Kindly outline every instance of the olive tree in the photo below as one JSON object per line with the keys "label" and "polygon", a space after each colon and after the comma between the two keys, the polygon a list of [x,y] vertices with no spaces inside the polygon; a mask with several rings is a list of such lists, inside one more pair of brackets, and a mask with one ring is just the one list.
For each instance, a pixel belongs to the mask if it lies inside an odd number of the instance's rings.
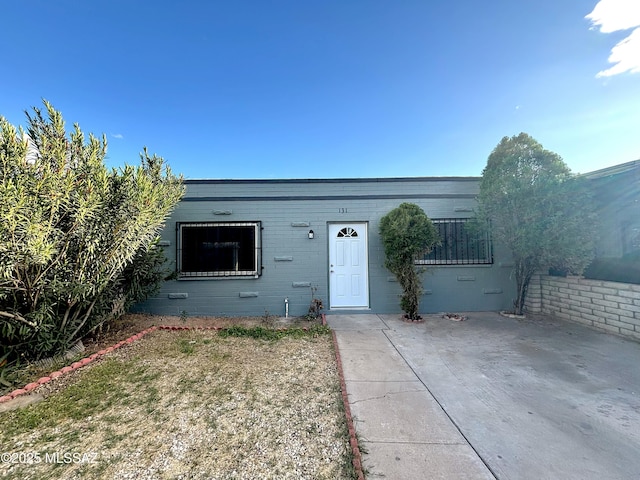
{"label": "olive tree", "polygon": [[423,210],[417,205],[409,203],[403,203],[380,219],[379,227],[385,253],[385,267],[394,274],[403,290],[401,301],[401,306],[408,319],[415,320],[420,318],[418,314],[420,297],[422,293],[422,282],[420,272],[415,263],[420,256],[431,251],[432,247],[438,244],[440,240],[437,230]]}
{"label": "olive tree", "polygon": [[[78,125],[68,134],[61,114],[45,101],[46,113],[35,107],[29,115],[26,130],[15,127],[0,116],[0,345],[0,357],[9,355],[35,358],[61,351],[109,318],[109,313],[121,311],[130,299],[145,292],[134,292],[122,283],[132,281],[140,269],[135,267],[136,262],[158,266],[154,242],[168,215],[183,195],[182,179],[172,174],[162,158],[143,152],[139,166],[126,166],[120,169],[108,169],[104,162],[107,150],[106,137],[85,136]],[[136,285],[144,290],[148,291],[149,285]]]}
{"label": "olive tree", "polygon": [[478,220],[487,225],[490,221],[493,240],[509,248],[513,256],[517,293],[514,305],[516,314],[523,314],[527,290],[532,276],[539,270],[553,267],[580,274],[593,257],[595,232],[590,197],[582,178],[574,176],[559,155],[546,149],[525,132],[516,136],[503,138],[490,155],[480,183]]}

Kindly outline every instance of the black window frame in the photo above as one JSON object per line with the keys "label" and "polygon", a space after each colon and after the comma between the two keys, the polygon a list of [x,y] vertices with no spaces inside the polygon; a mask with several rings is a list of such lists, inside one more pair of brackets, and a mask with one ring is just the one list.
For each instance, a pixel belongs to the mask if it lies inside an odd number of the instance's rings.
{"label": "black window frame", "polygon": [[[246,278],[258,278],[262,273],[262,225],[260,221],[236,221],[232,222],[176,222],[176,266],[178,279]],[[240,245],[247,238],[247,233],[238,232],[238,237],[211,232],[207,235],[203,230],[199,237],[189,238],[189,229],[224,229],[225,227],[242,229],[249,227],[253,229],[253,244],[244,246]],[[228,257],[216,258],[210,258],[216,251],[221,252],[233,251],[230,266]],[[221,268],[199,269],[193,269],[194,264],[213,267],[212,262],[225,265]],[[192,249],[195,243],[200,243],[201,249],[187,253],[188,248]],[[249,258],[253,259],[251,268],[246,268]],[[241,253],[237,251],[243,249]]]}
{"label": "black window frame", "polygon": [[417,260],[415,264],[424,265],[490,265],[494,263],[491,237],[489,232],[475,232],[469,231],[464,227],[474,218],[440,218],[431,220],[438,230],[442,244],[435,247],[421,259]]}

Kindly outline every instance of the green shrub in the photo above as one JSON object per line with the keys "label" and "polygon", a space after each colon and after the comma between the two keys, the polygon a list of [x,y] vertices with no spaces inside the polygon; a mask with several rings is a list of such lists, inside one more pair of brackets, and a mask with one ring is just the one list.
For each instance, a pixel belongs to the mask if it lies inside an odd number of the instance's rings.
{"label": "green shrub", "polygon": [[401,298],[401,307],[409,319],[416,320],[420,318],[418,314],[420,296],[422,292],[422,282],[419,271],[415,264],[416,259],[421,255],[429,252],[433,246],[438,244],[440,240],[437,230],[423,210],[417,205],[409,203],[403,203],[383,217],[380,222],[380,232],[386,256],[385,267],[395,275],[403,290],[403,294]]}
{"label": "green shrub", "polygon": [[261,326],[249,327],[239,325],[235,325],[220,330],[219,334],[222,338],[231,337],[245,337],[264,340],[278,340],[287,337],[299,338],[308,337],[315,337],[332,333],[329,327],[322,325],[314,325],[309,328],[292,327],[279,329],[269,328]]}
{"label": "green shrub", "polygon": [[552,266],[559,272],[572,272],[580,273],[593,257],[593,246],[595,217],[589,190],[585,179],[572,174],[569,168],[559,155],[546,149],[528,134],[522,133],[516,136],[504,137],[492,152],[483,171],[479,189],[477,214],[478,224],[490,229],[494,241],[510,250],[513,258],[516,295],[514,302],[514,313],[523,315],[529,284],[534,273]]}
{"label": "green shrub", "polygon": [[157,279],[161,277],[162,251],[153,245],[167,217],[184,193],[182,179],[173,175],[162,158],[143,152],[139,166],[126,166],[120,169],[108,169],[104,162],[107,150],[106,137],[85,136],[77,124],[68,135],[61,114],[45,101],[46,113],[34,107],[32,116],[28,115],[27,129],[16,128],[0,116],[0,357],[33,359],[50,356],[65,350],[77,340],[123,311],[130,304],[151,292]]}

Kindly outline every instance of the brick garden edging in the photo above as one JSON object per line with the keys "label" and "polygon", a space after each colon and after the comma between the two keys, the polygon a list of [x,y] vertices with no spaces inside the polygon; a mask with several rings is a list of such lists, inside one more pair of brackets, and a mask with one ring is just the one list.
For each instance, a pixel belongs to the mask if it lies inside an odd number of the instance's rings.
{"label": "brick garden edging", "polygon": [[167,329],[164,327],[153,326],[109,347],[73,363],[69,366],[64,367],[46,376],[40,378],[35,382],[30,383],[21,388],[15,390],[6,395],[0,397],[0,403],[9,401],[21,395],[32,392],[42,385],[47,383],[54,379],[76,370],[91,363],[96,359],[105,355],[119,348],[124,345],[130,344],[141,338],[145,335],[158,329]]}
{"label": "brick garden edging", "polygon": [[[335,331],[332,331],[332,336],[336,358],[337,367],[340,380],[341,392],[349,435],[349,439],[353,457],[352,463],[357,475],[358,480],[365,480],[362,462],[362,456],[359,448],[358,441],[349,405],[345,379],[343,371],[341,358],[339,350]],[[326,326],[326,319],[325,314],[322,314],[322,324]]]}

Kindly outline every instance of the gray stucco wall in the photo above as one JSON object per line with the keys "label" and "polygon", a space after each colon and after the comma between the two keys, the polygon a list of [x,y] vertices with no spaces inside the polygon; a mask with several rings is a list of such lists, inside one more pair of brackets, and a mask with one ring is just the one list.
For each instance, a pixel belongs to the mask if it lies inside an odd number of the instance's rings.
{"label": "gray stucco wall", "polygon": [[591,173],[586,175],[590,181],[595,203],[598,222],[598,228],[594,230],[597,240],[597,248],[596,253],[598,257],[619,257],[638,250],[640,225],[640,161],[633,161]]}
{"label": "gray stucco wall", "polygon": [[[284,298],[289,298],[290,315],[297,316],[306,314],[311,298],[311,285],[318,288],[316,296],[324,300],[325,309],[329,310],[329,251],[328,224],[334,222],[367,222],[370,311],[377,313],[399,313],[399,286],[384,266],[384,253],[378,232],[379,219],[404,201],[419,204],[431,218],[467,218],[473,216],[479,178],[440,178],[313,180],[194,180],[186,182],[187,193],[170,218],[162,235],[166,253],[174,266],[176,259],[176,223],[195,221],[227,222],[246,221],[262,221],[262,275],[258,278],[222,278],[195,280],[177,280],[166,282],[159,293],[136,307],[136,311],[179,316],[183,311],[190,315],[262,315],[267,311],[272,315],[284,315]],[[495,244],[493,265],[430,267],[424,277],[425,294],[421,306],[421,312],[487,311],[511,308],[515,295],[509,256]],[[308,239],[309,229],[314,231],[315,239]]]}

